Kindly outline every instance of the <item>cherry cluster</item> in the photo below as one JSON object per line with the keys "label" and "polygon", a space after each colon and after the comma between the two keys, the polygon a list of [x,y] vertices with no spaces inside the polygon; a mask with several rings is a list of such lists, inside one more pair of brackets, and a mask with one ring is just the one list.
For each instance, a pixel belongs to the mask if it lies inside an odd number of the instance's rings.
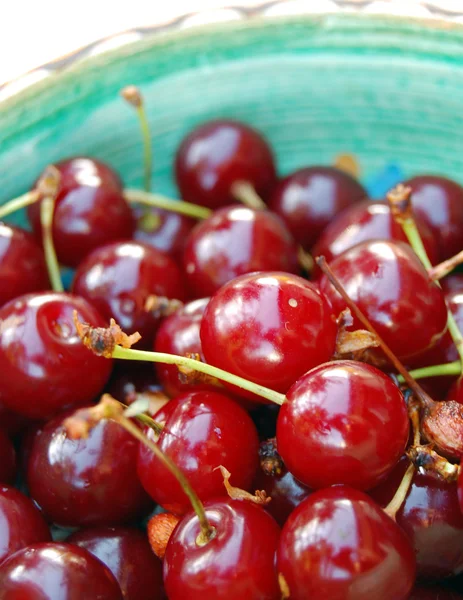
{"label": "cherry cluster", "polygon": [[[460,378],[463,343],[463,276],[454,273],[463,245],[463,187],[445,177],[424,175],[406,181],[381,201],[367,200],[367,192],[352,174],[335,166],[309,166],[279,179],[270,144],[251,127],[228,119],[201,124],[184,139],[176,154],[175,173],[182,202],[150,192],[151,161],[146,162],[145,190],[127,189],[111,167],[90,157],[74,157],[52,165],[27,194],[0,207],[0,217],[26,205],[31,232],[0,222],[0,600],[70,600],[78,597],[105,600],[225,600],[243,598],[259,600],[449,600],[458,598],[458,575],[463,569],[463,479],[458,468],[463,451],[463,385]],[[69,290],[64,292],[58,265],[73,269]],[[141,97],[132,91],[125,94],[143,116]],[[151,157],[145,134],[145,156]]]}

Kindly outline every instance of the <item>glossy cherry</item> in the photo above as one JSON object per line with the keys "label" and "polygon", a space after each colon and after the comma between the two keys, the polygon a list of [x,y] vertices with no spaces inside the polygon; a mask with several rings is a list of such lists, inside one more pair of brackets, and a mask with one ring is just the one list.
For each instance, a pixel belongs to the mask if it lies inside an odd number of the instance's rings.
{"label": "glossy cherry", "polygon": [[140,332],[142,339],[142,344],[147,347],[151,345],[159,319],[146,310],[146,302],[149,296],[153,295],[182,300],[184,299],[184,289],[182,275],[179,268],[172,258],[154,248],[138,242],[126,242],[106,245],[94,250],[78,267],[72,285],[73,292],[82,297],[95,306],[107,321],[113,317],[126,333]]}
{"label": "glossy cherry", "polygon": [[[55,166],[61,174],[61,181],[57,197],[53,222],[53,239],[59,261],[63,264],[76,267],[89,252],[102,245],[117,240],[131,239],[134,228],[134,222],[131,210],[122,193],[122,186],[118,176],[104,163],[88,157],[76,157],[56,163]],[[28,216],[37,237],[41,240],[40,202],[29,206]]]}
{"label": "glossy cherry", "polygon": [[213,208],[227,205],[237,201],[230,188],[238,181],[245,182],[251,185],[260,197],[266,200],[276,184],[276,171],[272,152],[268,144],[261,134],[247,125],[236,121],[223,119],[205,123],[197,127],[183,140],[176,155],[175,168],[176,180],[183,200]]}
{"label": "glossy cherry", "polygon": [[17,297],[24,294],[48,289],[50,286],[42,248],[36,242],[29,232],[14,226],[0,222],[0,306]]}
{"label": "glossy cherry", "polygon": [[51,535],[47,524],[39,511],[32,501],[18,490],[8,485],[0,485],[0,563],[2,563],[8,556],[25,547],[38,542],[47,542],[51,540]]}
{"label": "glossy cherry", "polygon": [[229,206],[217,210],[207,219],[197,225],[188,238],[185,249],[183,261],[190,292],[194,297],[211,296],[225,283],[240,275],[256,271],[281,271],[293,273],[299,272],[296,244],[280,217],[268,211],[256,210],[242,206]]}
{"label": "glossy cherry", "polygon": [[69,414],[59,416],[47,423],[39,435],[34,438],[28,462],[27,479],[30,494],[50,520],[61,526],[91,526],[127,523],[145,515],[151,504],[136,474],[136,463],[139,443],[115,421],[106,419],[93,428],[86,439],[71,439],[62,423]]}
{"label": "glossy cherry", "polygon": [[277,569],[291,600],[372,600],[407,600],[413,585],[415,576],[415,559],[412,547],[401,529],[364,493],[345,486],[337,486],[316,492],[300,504],[291,515],[282,530],[277,555]]}
{"label": "glossy cherry", "polygon": [[[161,450],[174,461],[187,477],[202,501],[226,494],[222,475],[217,468],[221,465],[227,468],[231,475],[230,484],[245,489],[249,489],[256,472],[258,464],[258,435],[252,420],[243,408],[223,394],[206,391],[186,393],[172,400],[154,416],[155,420],[164,424],[164,428],[157,442]],[[190,510],[191,504],[175,478],[152,452],[140,443],[137,468],[140,480],[153,499],[167,510],[176,514],[182,514]],[[144,430],[149,439],[156,440],[154,430]]]}
{"label": "glossy cherry", "polygon": [[45,419],[68,407],[83,405],[93,400],[102,390],[110,374],[112,361],[94,355],[83,345],[76,331],[72,312],[76,310],[80,320],[96,326],[105,326],[105,322],[95,308],[84,299],[69,294],[46,292],[26,295],[8,303],[0,309],[0,372],[9,375],[2,378],[0,389],[0,403],[18,413],[33,419]]}
{"label": "glossy cherry", "polygon": [[313,166],[300,169],[289,175],[280,182],[274,191],[269,202],[270,208],[282,217],[297,242],[307,249],[311,248],[327,225],[342,211],[353,204],[367,198],[368,194],[361,184],[349,174],[332,166]]}
{"label": "glossy cherry", "polygon": [[146,534],[139,530],[127,527],[102,528],[84,529],[71,535],[66,541],[87,550],[109,568],[121,587],[124,600],[160,600],[162,596],[162,568],[161,563],[151,550]]}
{"label": "glossy cherry", "polygon": [[[447,318],[447,310],[443,293],[435,283],[429,280],[426,271],[409,245],[401,242],[374,240],[361,243],[345,252],[332,261],[330,266],[350,297],[367,317],[390,348],[400,360],[412,359],[437,343],[446,330]],[[346,308],[346,304],[325,275],[320,278],[320,290],[329,300],[336,315]],[[354,316],[354,329],[364,328]]]}
{"label": "glossy cherry", "polygon": [[330,359],[334,351],[337,327],[329,304],[311,283],[297,276],[278,272],[269,272],[244,275],[224,285],[212,298],[205,311],[200,330],[201,341],[204,355],[208,363],[280,392],[286,392],[296,379],[311,368]]}
{"label": "glossy cherry", "polygon": [[4,430],[0,428],[0,483],[9,483],[14,481],[16,474],[16,453],[12,442]]}
{"label": "glossy cherry", "polygon": [[96,600],[123,600],[122,592],[116,580],[109,569],[100,561],[86,550],[72,544],[51,542],[31,545],[19,551],[0,565],[0,600],[79,600],[85,598]]}
{"label": "glossy cherry", "polygon": [[278,600],[282,597],[278,585],[275,568],[275,553],[280,532],[279,527],[273,519],[262,507],[247,501],[239,501],[226,498],[205,502],[206,515],[211,525],[216,529],[216,536],[205,545],[199,545],[197,541],[200,530],[198,518],[191,511],[179,522],[168,543],[164,560],[164,579],[168,600],[235,600],[242,597],[251,600]]}

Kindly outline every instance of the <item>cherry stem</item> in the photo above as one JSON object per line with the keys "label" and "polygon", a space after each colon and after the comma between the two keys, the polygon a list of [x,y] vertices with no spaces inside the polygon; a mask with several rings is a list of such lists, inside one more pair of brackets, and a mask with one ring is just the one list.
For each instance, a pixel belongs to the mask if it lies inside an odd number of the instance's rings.
{"label": "cherry stem", "polygon": [[18,197],[7,202],[7,203],[0,207],[0,220],[7,216],[17,211],[37,202],[41,198],[38,190],[34,189]]}
{"label": "cherry stem", "polygon": [[[462,365],[461,361],[455,361],[450,363],[435,365],[430,366],[416,369],[409,372],[410,376],[416,379],[420,379],[429,377],[442,376],[456,376],[461,374],[462,370]],[[404,383],[405,381],[403,377],[399,376],[398,378],[399,382]]]}
{"label": "cherry stem", "polygon": [[201,372],[234,385],[251,392],[281,406],[286,399],[285,395],[232,374],[218,368],[194,359],[165,353],[153,352],[124,348],[119,345],[115,345],[112,355],[113,358],[132,360],[136,360],[182,366]]}
{"label": "cherry stem", "polygon": [[130,203],[135,203],[158,208],[172,212],[174,212],[198,219],[207,219],[212,213],[211,209],[179,200],[177,200],[155,193],[148,192],[141,190],[129,188],[124,190],[124,198]]}
{"label": "cherry stem", "polygon": [[46,264],[48,273],[52,288],[56,292],[63,292],[64,290],[59,266],[53,241],[52,228],[55,205],[55,197],[49,196],[42,199],[40,207],[40,217],[41,221],[43,245]]}
{"label": "cherry stem", "polygon": [[463,263],[463,251],[460,251],[459,253],[437,265],[432,267],[428,270],[429,278],[435,281],[441,279],[447,275],[451,272],[458,266]]}
{"label": "cherry stem", "polygon": [[262,199],[257,193],[253,185],[246,181],[237,181],[232,184],[231,191],[232,195],[240,202],[244,205],[250,208],[257,210],[266,210],[268,207]]}
{"label": "cherry stem", "polygon": [[386,514],[395,521],[397,513],[401,507],[407,495],[409,490],[412,483],[415,472],[415,466],[412,464],[410,464],[405,473],[401,482],[392,499],[384,509],[383,509]]}

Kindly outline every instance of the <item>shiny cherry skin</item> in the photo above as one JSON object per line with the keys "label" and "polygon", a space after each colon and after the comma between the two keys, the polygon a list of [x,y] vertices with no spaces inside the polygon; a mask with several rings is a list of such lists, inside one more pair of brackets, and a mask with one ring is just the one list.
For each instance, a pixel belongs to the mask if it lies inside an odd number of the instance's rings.
{"label": "shiny cherry skin", "polygon": [[0,600],[80,600],[84,598],[95,600],[123,600],[122,592],[119,585],[109,569],[99,560],[86,550],[72,544],[50,542],[31,545],[19,551],[0,565]]}
{"label": "shiny cherry skin", "polygon": [[[170,401],[154,418],[164,423],[164,428],[157,442],[160,449],[173,460],[186,476],[202,501],[226,494],[223,479],[217,467],[221,465],[227,468],[231,475],[230,483],[238,488],[249,489],[257,470],[259,441],[254,423],[243,408],[223,394],[206,391],[186,393]],[[150,450],[140,443],[137,467],[139,477],[144,487],[154,500],[167,510],[176,514],[182,514],[191,509],[191,503],[172,474]],[[153,429],[144,431],[149,439],[157,440]]]}
{"label": "shiny cherry skin", "polygon": [[38,542],[47,542],[51,540],[51,535],[48,526],[40,512],[31,500],[18,490],[8,485],[0,485],[0,565],[8,556],[25,547]]}
{"label": "shiny cherry skin", "polygon": [[275,185],[277,177],[272,150],[261,134],[247,125],[236,121],[223,119],[205,123],[197,127],[183,140],[176,154],[175,167],[176,181],[183,200],[215,209],[236,202],[231,190],[234,183],[240,181],[250,184],[261,198],[267,200]]}
{"label": "shiny cherry skin", "polygon": [[196,220],[181,214],[152,207],[140,206],[136,206],[133,210],[136,221],[136,228],[133,237],[135,240],[146,244],[155,248],[167,254],[180,263],[182,259],[186,239],[190,232],[196,224]]}
{"label": "shiny cherry skin", "polygon": [[209,218],[199,223],[194,229],[187,240],[183,260],[184,268],[191,295],[195,297],[211,296],[224,284],[240,275],[256,271],[281,271],[293,273],[299,273],[297,250],[295,242],[281,219],[270,211],[256,210],[246,207],[233,205],[216,210]]}
{"label": "shiny cherry skin", "polygon": [[99,310],[103,317],[108,321],[113,317],[126,333],[132,333],[137,331],[141,334],[143,347],[150,347],[159,320],[144,308],[149,296],[156,295],[179,300],[184,300],[184,286],[181,272],[176,263],[168,256],[154,248],[138,242],[123,242],[106,245],[96,249],[81,263],[76,271],[72,286],[73,292],[84,298]]}
{"label": "shiny cherry skin", "polygon": [[298,377],[313,367],[330,359],[334,351],[337,327],[329,304],[311,283],[295,275],[278,272],[268,272],[243,275],[226,284],[212,297],[205,311],[200,330],[201,341],[204,355],[208,363],[267,387],[285,393]]}
{"label": "shiny cherry skin", "polygon": [[16,453],[12,442],[4,430],[0,428],[0,483],[10,483],[14,481],[16,474]]}
{"label": "shiny cherry skin", "polygon": [[111,525],[127,523],[145,515],[151,504],[136,474],[136,463],[138,451],[138,442],[116,422],[110,419],[102,420],[85,439],[70,439],[63,422],[71,413],[65,413],[48,422],[33,441],[27,468],[27,482],[31,496],[50,520],[59,525],[74,527]]}
{"label": "shiny cherry skin", "polygon": [[364,493],[345,486],[336,486],[314,493],[301,503],[290,516],[282,530],[277,553],[277,566],[280,577],[284,579],[292,600],[378,600],[407,600],[415,579],[415,557],[409,541],[397,525]]}
{"label": "shiny cherry skin", "polygon": [[48,275],[42,248],[36,242],[29,232],[14,226],[0,222],[0,306],[17,297],[27,293],[46,290],[50,287]]}
{"label": "shiny cherry skin", "polygon": [[216,529],[216,536],[205,545],[198,544],[197,540],[200,530],[198,518],[191,512],[184,516],[175,529],[168,543],[163,565],[165,586],[169,600],[235,600],[242,597],[251,600],[277,600],[281,599],[275,568],[275,556],[280,530],[273,518],[260,506],[247,501],[233,500],[225,498],[205,502],[206,515],[212,527]]}
{"label": "shiny cherry skin", "polygon": [[310,488],[318,489],[338,484],[344,484],[363,490],[371,489],[392,469],[405,450],[409,432],[409,423],[405,401],[399,389],[390,378],[371,365],[354,361],[345,360],[327,363],[316,367],[301,377],[290,389],[280,410],[277,423],[277,447],[285,465],[294,476]]}
{"label": "shiny cherry skin", "polygon": [[[410,489],[403,504],[396,515],[396,522],[407,535],[414,546],[417,563],[417,573],[420,578],[439,580],[460,573],[463,568],[463,549],[461,543],[463,532],[463,518],[458,501],[456,483],[449,483],[434,475],[416,472]],[[382,506],[385,506],[392,498],[409,463],[405,456],[400,461],[388,477],[369,494]]]}
{"label": "shiny cherry skin", "polygon": [[[312,249],[313,256],[324,256],[328,262],[359,243],[376,239],[400,241],[407,243],[407,239],[400,224],[396,223],[387,204],[383,202],[362,201],[354,204],[344,210],[330,222],[321,235]],[[437,261],[437,243],[426,221],[417,216],[416,222],[429,258],[434,265]]]}
{"label": "shiny cherry skin", "polygon": [[78,319],[94,326],[105,326],[105,322],[95,308],[84,299],[65,293],[44,292],[22,296],[8,303],[0,309],[0,372],[9,374],[2,378],[0,389],[0,403],[17,413],[33,419],[46,419],[71,406],[79,406],[89,403],[101,392],[110,374],[112,361],[95,355],[86,348],[80,340],[74,324],[73,311],[77,311]]}
{"label": "shiny cherry skin", "polygon": [[66,541],[76,545],[88,551],[108,567],[118,582],[125,600],[160,600],[162,596],[162,564],[152,551],[145,533],[136,529],[127,527],[101,528],[84,529],[72,534]]}
{"label": "shiny cherry skin", "polygon": [[[332,261],[330,266],[350,297],[367,317],[390,348],[400,360],[412,359],[437,343],[446,330],[447,318],[447,310],[442,290],[428,278],[426,271],[412,249],[406,243],[377,240],[373,240],[361,243],[345,252]],[[332,304],[333,312],[337,315],[347,307],[344,301],[329,281],[326,275],[322,275],[319,288]],[[362,329],[363,325],[354,317],[354,329]]]}
{"label": "shiny cherry skin", "polygon": [[412,188],[412,205],[415,212],[426,220],[434,233],[438,244],[439,262],[449,258],[463,249],[463,187],[454,181],[445,177],[433,175],[422,175],[406,180],[403,184]]}
{"label": "shiny cherry skin", "polygon": [[309,250],[317,240],[327,225],[342,211],[351,205],[367,198],[368,194],[361,184],[349,174],[332,166],[312,166],[297,170],[280,181],[269,201],[269,207],[283,218],[293,236],[302,247]]}
{"label": "shiny cherry skin", "polygon": [[[92,158],[76,157],[55,164],[62,177],[57,197],[53,221],[53,239],[59,262],[65,265],[75,267],[95,248],[113,241],[131,239],[134,229],[134,221],[131,209],[123,195],[119,178],[108,166]],[[28,216],[37,238],[41,240],[40,208],[41,202],[28,206]]]}

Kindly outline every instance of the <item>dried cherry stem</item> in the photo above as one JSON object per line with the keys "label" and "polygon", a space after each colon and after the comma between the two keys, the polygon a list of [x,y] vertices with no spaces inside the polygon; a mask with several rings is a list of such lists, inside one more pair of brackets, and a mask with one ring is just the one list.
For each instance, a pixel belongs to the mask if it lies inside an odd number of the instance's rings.
{"label": "dried cherry stem", "polygon": [[406,497],[412,483],[415,472],[415,466],[412,464],[410,464],[406,471],[400,484],[394,496],[387,506],[384,508],[384,512],[395,521],[397,512],[399,511]]}
{"label": "dried cherry stem", "polygon": [[40,198],[40,194],[38,190],[34,189],[18,197],[7,202],[7,203],[0,207],[0,219],[2,219],[9,215],[18,211],[28,206],[37,202]]}
{"label": "dried cherry stem", "polygon": [[130,203],[136,203],[178,213],[197,219],[207,219],[212,213],[211,209],[183,201],[170,198],[160,194],[143,191],[143,190],[129,188],[124,190],[124,198]]}
{"label": "dried cherry stem", "polygon": [[450,273],[458,266],[463,263],[463,251],[460,251],[459,253],[437,265],[432,267],[428,270],[429,278],[435,281],[441,279]]}
{"label": "dried cherry stem", "polygon": [[151,137],[149,124],[144,104],[143,97],[139,90],[136,86],[130,85],[122,89],[120,93],[122,97],[132,106],[135,108],[139,122],[142,136],[144,160],[144,188],[146,192],[150,192],[152,180],[152,162],[153,158]]}
{"label": "dried cherry stem", "polygon": [[46,194],[41,202],[40,209],[40,216],[44,254],[50,281],[53,290],[57,292],[63,292],[64,288],[61,277],[60,269],[53,241],[53,220],[55,208],[55,201],[61,177],[59,173],[55,167],[52,166],[47,168],[38,185],[38,190],[42,189]]}
{"label": "dried cherry stem", "polygon": [[[430,366],[416,369],[409,372],[410,376],[414,378],[415,380],[429,377],[440,376],[456,376],[461,374],[462,370],[462,365],[461,361],[455,361],[450,363],[435,365]],[[400,383],[404,383],[405,381],[403,377],[399,375],[398,379]]]}
{"label": "dried cherry stem", "polygon": [[258,210],[266,210],[268,207],[262,199],[257,193],[253,185],[248,182],[244,181],[237,181],[232,184],[231,191],[232,195],[240,202],[246,206],[253,209]]}

